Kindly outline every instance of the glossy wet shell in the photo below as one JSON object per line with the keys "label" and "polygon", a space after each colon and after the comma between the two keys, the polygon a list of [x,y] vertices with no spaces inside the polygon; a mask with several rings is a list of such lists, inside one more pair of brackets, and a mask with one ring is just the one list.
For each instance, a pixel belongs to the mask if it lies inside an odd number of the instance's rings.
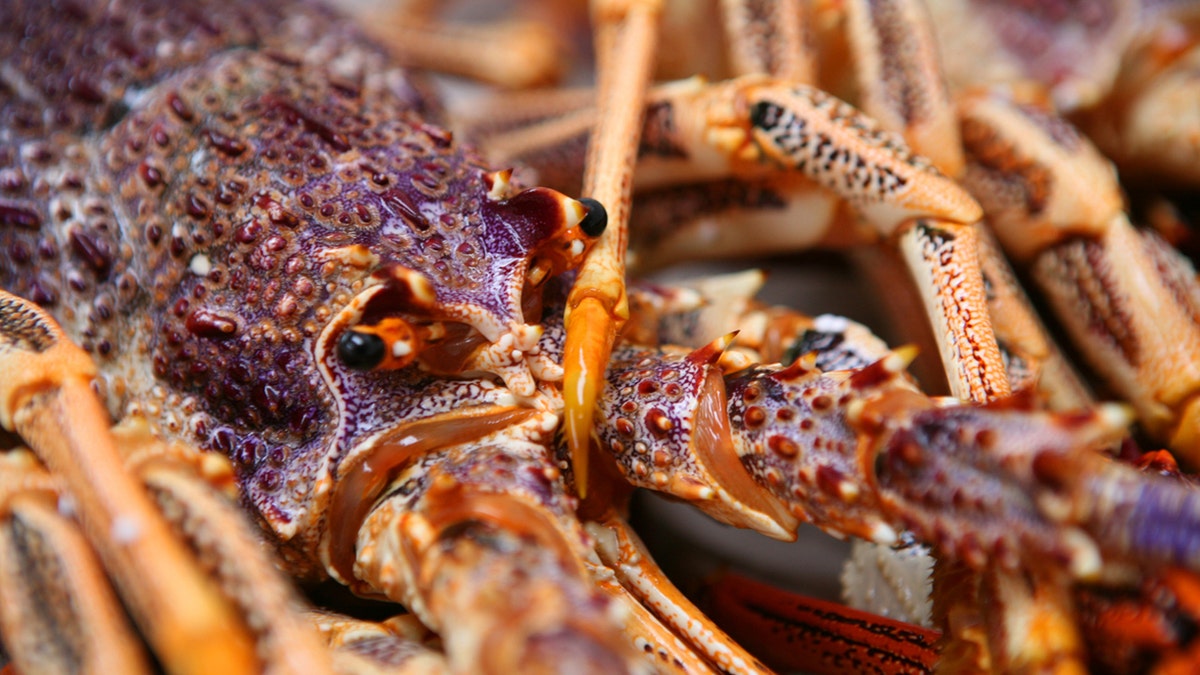
{"label": "glossy wet shell", "polygon": [[[83,3],[49,7],[35,0],[3,3],[0,12],[0,286],[45,306],[100,363],[114,416],[139,410],[166,432],[231,457],[248,500],[282,537],[315,533],[325,499],[323,484],[345,452],[386,415],[398,420],[461,403],[492,383],[447,383],[419,402],[409,396],[430,383],[416,374],[360,374],[328,365],[322,373],[313,352],[318,336],[338,311],[390,264],[416,270],[434,286],[443,315],[494,332],[522,321],[520,293],[528,252],[562,222],[549,200],[531,193],[489,200],[481,161],[429,120],[437,114],[413,79],[345,22],[309,4],[192,2],[182,9],[152,0],[108,7]],[[296,543],[311,554],[311,535]]]}

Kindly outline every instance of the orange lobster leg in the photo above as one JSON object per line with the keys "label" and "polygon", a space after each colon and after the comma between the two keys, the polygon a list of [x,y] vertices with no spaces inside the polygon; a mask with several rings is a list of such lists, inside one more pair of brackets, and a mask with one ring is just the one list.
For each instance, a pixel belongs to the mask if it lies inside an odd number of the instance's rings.
{"label": "orange lobster leg", "polygon": [[[0,455],[0,580],[6,589],[0,608],[0,624],[5,632],[5,649],[15,663],[42,663],[47,670],[87,672],[117,672],[132,675],[151,672],[144,650],[95,554],[73,522],[59,511],[60,486],[28,451],[14,450]],[[71,602],[47,602],[46,587],[53,584]],[[49,647],[47,637],[53,633],[61,646]],[[0,674],[16,675],[15,666],[9,665]]]}
{"label": "orange lobster leg", "polygon": [[57,325],[19,299],[0,290],[0,324],[4,329],[0,360],[9,376],[0,389],[0,425],[20,433],[54,474],[61,476],[78,504],[78,513],[88,538],[120,590],[143,633],[172,673],[250,673],[257,667],[252,645],[240,621],[206,582],[182,545],[174,538],[140,485],[127,473],[108,427],[108,417],[90,385],[96,369],[85,353],[67,340]]}

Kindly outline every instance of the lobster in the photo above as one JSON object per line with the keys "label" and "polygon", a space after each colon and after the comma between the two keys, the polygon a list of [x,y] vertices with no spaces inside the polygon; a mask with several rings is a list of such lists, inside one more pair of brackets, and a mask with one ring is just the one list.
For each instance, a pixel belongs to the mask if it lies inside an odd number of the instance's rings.
{"label": "lobster", "polygon": [[[1195,569],[1199,513],[1188,485],[1112,462],[1095,451],[1121,439],[1130,416],[1119,406],[1052,414],[1003,403],[986,408],[928,398],[904,375],[912,350],[887,351],[846,322],[783,314],[773,347],[752,336],[765,311],[746,304],[715,336],[671,329],[707,325],[718,302],[697,291],[629,287],[632,320],[597,386],[596,425],[583,436],[563,431],[572,324],[563,320],[609,218],[602,202],[520,185],[509,170],[495,171],[440,123],[442,113],[419,77],[398,67],[352,24],[313,4],[193,5],[183,11],[149,0],[136,6],[18,3],[5,5],[0,129],[0,424],[34,451],[12,450],[6,464],[1,568],[4,642],[19,670],[145,669],[147,663],[120,614],[119,601],[169,672],[313,670],[415,662],[462,672],[704,670],[753,672],[763,667],[670,586],[620,517],[627,484],[665,492],[729,523],[788,539],[801,521],[886,544],[923,540],[962,563],[1091,580],[1114,570]],[[441,637],[439,649],[403,638],[399,622],[374,628],[375,641],[346,637],[351,620],[302,613],[290,583],[273,572],[276,562],[295,580],[335,579],[362,595],[387,597]],[[884,159],[864,171],[905,181],[947,179],[846,105],[803,90],[794,95],[881,149]],[[753,357],[730,347],[739,324]],[[220,490],[236,492],[245,517],[230,509]],[[71,626],[51,642],[48,626]]]}

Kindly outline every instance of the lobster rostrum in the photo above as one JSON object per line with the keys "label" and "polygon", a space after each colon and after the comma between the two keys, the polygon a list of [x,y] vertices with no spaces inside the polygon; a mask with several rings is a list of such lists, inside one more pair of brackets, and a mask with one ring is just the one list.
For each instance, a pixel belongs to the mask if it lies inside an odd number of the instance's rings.
{"label": "lobster rostrum", "polygon": [[[3,8],[0,180],[0,424],[33,449],[6,456],[0,559],[4,643],[19,671],[146,668],[106,577],[162,663],[172,672],[367,670],[384,665],[472,672],[760,671],[763,666],[713,626],[665,580],[623,522],[617,477],[693,503],[720,520],[788,539],[801,521],[886,544],[923,540],[962,562],[1090,579],[1118,570],[1196,569],[1200,511],[1187,484],[1113,463],[1095,451],[1121,439],[1129,416],[1111,405],[1071,414],[1036,412],[1012,403],[981,407],[927,398],[904,376],[911,350],[889,351],[844,319],[775,316],[742,300],[736,312],[699,290],[630,287],[631,320],[596,386],[595,457],[569,452],[564,439],[564,360],[574,353],[561,316],[586,278],[584,263],[606,223],[605,206],[542,188],[522,188],[445,130],[419,79],[398,67],[351,25],[310,4],[194,5],[180,13],[163,4],[47,6],[17,1]],[[268,540],[283,568],[298,580],[334,578],[360,593],[400,602],[442,641],[432,652],[398,622],[363,630],[347,618],[301,615],[296,597],[255,542]],[[948,180],[844,105],[807,93],[821,113],[856,130],[912,179]],[[218,493],[235,487],[256,534]],[[751,354],[730,347],[734,328]],[[903,202],[887,214],[926,208]]]}

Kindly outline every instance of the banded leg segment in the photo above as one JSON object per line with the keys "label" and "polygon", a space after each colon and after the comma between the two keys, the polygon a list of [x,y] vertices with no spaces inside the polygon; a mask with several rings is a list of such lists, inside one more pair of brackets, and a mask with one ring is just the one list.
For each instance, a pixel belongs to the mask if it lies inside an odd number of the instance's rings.
{"label": "banded leg segment", "polygon": [[207,574],[218,583],[223,594],[235,607],[253,636],[258,657],[264,664],[264,672],[274,675],[334,673],[333,662],[311,626],[302,615],[302,602],[288,579],[281,574],[261,539],[231,498],[237,496],[232,469],[225,458],[176,444],[168,445],[152,437],[140,420],[125,420],[114,431],[130,470],[141,480],[161,513],[186,543]]}
{"label": "banded leg segment", "polygon": [[780,0],[765,2],[758,0],[722,0],[721,7],[733,73],[738,75],[765,74],[798,83],[815,83],[817,67],[814,56],[806,38],[808,10],[802,0]]}
{"label": "banded leg segment", "polygon": [[1168,444],[1189,463],[1200,461],[1200,370],[1194,358],[1200,351],[1200,331],[1196,330],[1197,306],[1191,296],[1198,288],[1189,264],[1153,234],[1138,232],[1122,217],[1101,238],[1070,240],[1046,250],[1033,265],[1033,274],[1062,323],[1096,371],[1134,405],[1144,426],[1154,437]]}
{"label": "banded leg segment", "polygon": [[1052,339],[1025,292],[1018,283],[991,230],[981,224],[976,227],[980,258],[992,323],[1013,391],[1036,390],[1038,398],[1047,409],[1061,411],[1092,407],[1096,403],[1087,386]]}
{"label": "banded leg segment", "polygon": [[5,647],[20,672],[99,673],[116,672],[134,675],[151,672],[141,641],[130,624],[94,552],[74,523],[60,513],[58,504],[71,501],[29,453],[14,449],[1,459],[0,500],[4,514],[0,521],[0,584],[4,589],[4,602],[0,604],[0,621]]}
{"label": "banded leg segment", "polygon": [[1006,251],[1032,268],[1033,275],[1069,334],[1090,364],[1116,392],[1133,404],[1145,429],[1193,463],[1200,455],[1197,417],[1200,369],[1193,356],[1200,351],[1200,331],[1196,327],[1199,290],[1189,263],[1152,235],[1136,232],[1122,211],[1121,195],[1110,165],[1071,127],[1033,99],[997,94],[965,97],[959,106],[970,163],[964,180],[985,198],[983,203]]}
{"label": "banded leg segment", "polygon": [[924,3],[913,0],[853,0],[846,3],[847,35],[853,54],[859,90],[859,106],[885,128],[901,134],[916,153],[928,158],[948,176],[959,177],[964,165],[955,112],[942,77],[942,65],[939,59],[931,21]]}
{"label": "banded leg segment", "polygon": [[[89,386],[95,367],[83,351],[68,342],[56,324],[32,305],[0,290],[0,361],[7,376],[0,391],[0,423],[25,439],[55,475],[60,476],[78,505],[78,514],[90,544],[96,550],[143,633],[169,671],[176,673],[251,672],[258,667],[252,642],[240,621],[204,578],[182,545],[175,539],[141,487],[125,469],[108,426],[107,413]],[[207,649],[209,644],[223,644],[222,650]]]}
{"label": "banded leg segment", "polygon": [[988,307],[975,229],[969,225],[957,225],[932,221],[918,221],[899,235],[899,248],[917,287],[933,329],[952,394],[965,401],[988,402],[1009,395],[1011,390]]}
{"label": "banded leg segment", "polygon": [[361,591],[379,593],[403,603],[429,627],[443,634],[448,664],[456,672],[641,672],[638,657],[620,633],[622,607],[596,591],[582,559],[589,549],[586,535],[574,519],[571,502],[545,448],[511,438],[496,437],[423,455],[397,476],[387,498],[376,507],[360,530],[355,571]]}

